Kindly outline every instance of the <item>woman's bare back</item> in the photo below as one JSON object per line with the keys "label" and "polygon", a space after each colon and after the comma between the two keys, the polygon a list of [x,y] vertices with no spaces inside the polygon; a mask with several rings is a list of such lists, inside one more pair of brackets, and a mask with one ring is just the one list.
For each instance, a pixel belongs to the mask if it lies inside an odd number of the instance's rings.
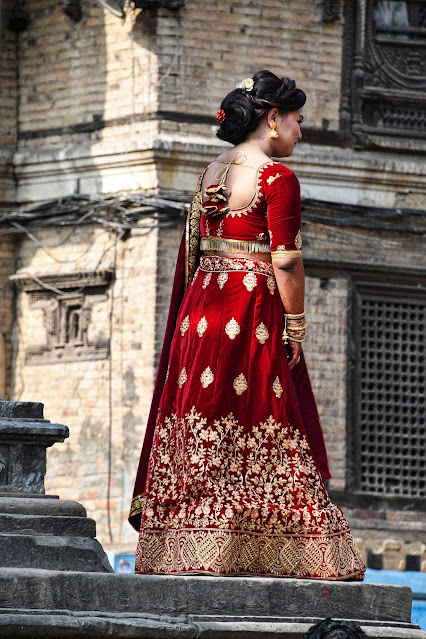
{"label": "woman's bare back", "polygon": [[202,195],[204,200],[204,191],[210,185],[219,183],[224,172],[226,172],[225,181],[227,188],[224,194],[228,201],[229,208],[232,210],[243,208],[250,204],[255,194],[257,185],[256,182],[258,169],[270,160],[258,147],[249,143],[243,143],[219,156],[208,168],[204,177],[202,185]]}
{"label": "woman's bare back", "polygon": [[[247,207],[252,201],[255,196],[257,188],[257,177],[259,168],[271,159],[256,146],[249,143],[243,143],[219,156],[208,168],[202,182],[202,195],[203,201],[205,189],[214,184],[218,184],[223,176],[227,189],[224,194],[227,199],[230,210],[238,210]],[[249,257],[256,260],[271,261],[270,253],[229,253],[222,251],[205,251],[205,255],[215,255],[227,257]]]}

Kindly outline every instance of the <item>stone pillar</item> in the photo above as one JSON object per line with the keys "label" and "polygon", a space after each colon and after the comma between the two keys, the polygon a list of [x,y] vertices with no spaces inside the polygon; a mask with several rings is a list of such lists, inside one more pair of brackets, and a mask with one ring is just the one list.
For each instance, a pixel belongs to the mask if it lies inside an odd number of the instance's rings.
{"label": "stone pillar", "polygon": [[0,567],[39,568],[50,570],[66,570],[112,572],[111,568],[102,547],[95,539],[95,522],[87,517],[84,507],[76,502],[63,500],[54,495],[45,495],[44,480],[46,469],[46,448],[69,437],[68,427],[53,423],[43,418],[43,404],[31,402],[7,402],[0,398]]}
{"label": "stone pillar", "polygon": [[44,495],[44,478],[46,470],[46,448],[57,442],[63,442],[69,435],[69,431],[66,426],[59,424],[53,424],[43,418],[43,404],[32,402],[6,402],[0,398],[0,496],[25,493]]}

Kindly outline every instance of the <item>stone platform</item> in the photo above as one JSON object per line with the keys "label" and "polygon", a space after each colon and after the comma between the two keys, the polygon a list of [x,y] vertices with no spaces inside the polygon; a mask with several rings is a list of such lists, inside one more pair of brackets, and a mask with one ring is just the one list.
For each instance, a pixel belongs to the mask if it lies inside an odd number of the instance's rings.
{"label": "stone platform", "polygon": [[279,635],[284,639],[297,639],[313,624],[327,616],[356,620],[370,636],[385,639],[426,639],[426,633],[410,623],[411,605],[410,588],[359,583],[240,577],[117,575],[101,573],[59,572],[42,570],[2,569],[0,573],[0,636],[18,639],[66,639],[95,638],[202,639],[249,638],[270,639]]}

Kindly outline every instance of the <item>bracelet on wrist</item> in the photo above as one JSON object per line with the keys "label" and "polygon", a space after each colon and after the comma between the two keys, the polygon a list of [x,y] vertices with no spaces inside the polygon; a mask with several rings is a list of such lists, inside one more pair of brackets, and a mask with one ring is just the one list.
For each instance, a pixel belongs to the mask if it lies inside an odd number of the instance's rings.
{"label": "bracelet on wrist", "polygon": [[298,314],[294,314],[284,313],[284,328],[282,336],[283,343],[287,345],[289,341],[300,342],[304,342],[306,335],[306,326],[307,328],[304,311]]}

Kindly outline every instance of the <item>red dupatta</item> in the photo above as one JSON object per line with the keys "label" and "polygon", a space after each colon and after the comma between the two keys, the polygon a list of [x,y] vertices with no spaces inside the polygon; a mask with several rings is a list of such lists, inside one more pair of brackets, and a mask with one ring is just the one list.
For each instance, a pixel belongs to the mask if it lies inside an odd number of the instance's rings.
{"label": "red dupatta", "polygon": [[[195,273],[199,262],[200,252],[200,220],[202,205],[201,186],[205,171],[199,179],[195,195],[190,207],[186,222],[185,230],[181,241],[173,285],[171,301],[164,339],[145,436],[138,468],[129,519],[130,524],[139,532],[140,527],[144,493],[149,460],[154,434],[159,406],[167,373],[170,348],[176,325],[180,306],[185,292]],[[293,370],[291,375],[299,402],[302,423],[317,467],[324,481],[330,478],[323,434],[303,354],[300,362]]]}
{"label": "red dupatta", "polygon": [[139,532],[140,526],[144,492],[149,460],[160,401],[167,373],[170,348],[176,325],[179,309],[185,292],[195,273],[199,260],[200,231],[201,199],[201,185],[205,171],[199,179],[195,195],[189,210],[184,231],[179,250],[165,335],[157,373],[152,402],[149,415],[137,473],[129,518],[130,524]]}

